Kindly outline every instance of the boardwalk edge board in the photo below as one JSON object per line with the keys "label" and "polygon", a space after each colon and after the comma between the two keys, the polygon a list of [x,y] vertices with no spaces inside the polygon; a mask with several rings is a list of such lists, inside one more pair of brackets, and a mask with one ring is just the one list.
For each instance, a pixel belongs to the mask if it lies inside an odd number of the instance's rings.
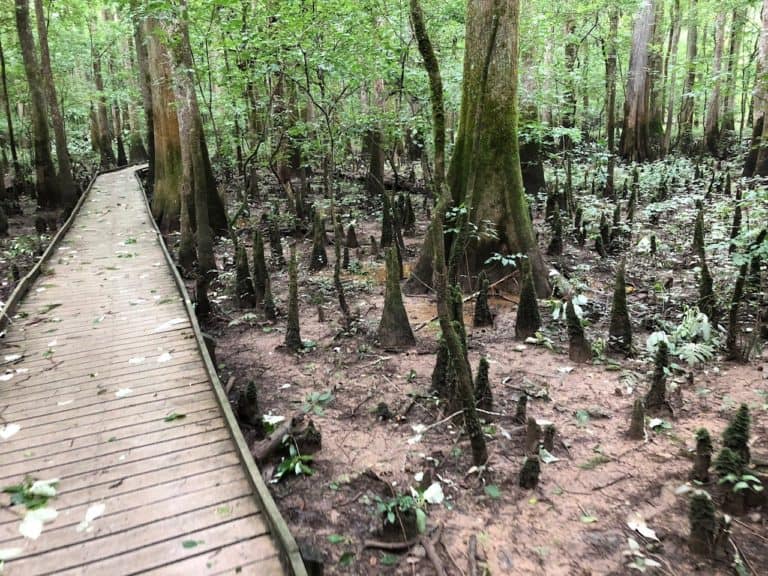
{"label": "boardwalk edge board", "polygon": [[[101,170],[96,172],[83,192],[66,220],[51,239],[45,251],[29,271],[18,283],[8,299],[0,309],[0,338],[4,337],[8,325],[13,323],[12,316],[34,282],[39,276],[43,265],[49,260],[61,241],[69,230],[82,207],[88,197],[95,182],[102,175],[129,169],[131,166],[122,166],[107,170]],[[136,170],[140,170],[143,165],[137,165]]]}
{"label": "boardwalk edge board", "polygon": [[165,258],[166,263],[172,274],[175,283],[182,297],[185,310],[193,329],[198,350],[203,359],[205,367],[221,412],[236,446],[236,452],[253,490],[253,494],[263,513],[268,525],[279,544],[284,565],[288,568],[293,576],[307,576],[307,572],[300,555],[297,544],[268,489],[246,443],[222,386],[203,338],[202,333],[187,290],[153,216],[142,180],[139,175],[142,165],[134,169],[134,176],[140,188],[149,220]]}

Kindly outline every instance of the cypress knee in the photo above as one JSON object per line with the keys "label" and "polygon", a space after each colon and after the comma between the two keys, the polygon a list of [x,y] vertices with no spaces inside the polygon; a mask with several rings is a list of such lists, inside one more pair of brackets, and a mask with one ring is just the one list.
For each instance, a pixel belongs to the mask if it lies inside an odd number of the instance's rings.
{"label": "cypress knee", "polygon": [[473,327],[492,326],[494,318],[489,306],[488,296],[489,288],[489,281],[484,271],[481,272],[478,278],[480,287],[478,294],[475,300],[474,316],[473,321]]}
{"label": "cypress knee", "polygon": [[703,483],[709,483],[709,469],[711,464],[712,446],[711,438],[708,430],[704,428],[700,428],[696,433],[696,449],[693,469],[691,475],[691,479]]}
{"label": "cypress knee", "polygon": [[617,270],[615,281],[609,332],[609,347],[627,355],[631,354],[632,340],[632,330],[630,318],[627,306],[626,294],[625,271],[625,263],[623,260]]}
{"label": "cypress knee", "polygon": [[396,248],[392,247],[387,251],[386,270],[387,278],[386,282],[384,306],[378,332],[378,338],[381,346],[387,349],[399,349],[406,348],[416,343],[403,302],[400,287],[400,268],[397,257]]}
{"label": "cypress knee", "polygon": [[539,313],[538,304],[536,293],[530,266],[526,265],[524,269],[522,288],[516,316],[515,333],[516,338],[523,340],[535,334],[541,328],[541,318]]}
{"label": "cypress knee", "polygon": [[357,238],[355,229],[354,224],[350,224],[347,229],[346,236],[346,244],[345,242],[346,247],[353,249],[359,247],[359,243]]}
{"label": "cypress knee", "polygon": [[493,399],[489,379],[489,363],[485,357],[481,357],[479,363],[477,375],[475,381],[474,395],[477,408],[487,411],[492,410],[493,404]]}
{"label": "cypress knee", "polygon": [[296,352],[302,349],[303,345],[300,333],[298,296],[298,274],[296,256],[296,247],[294,243],[291,247],[291,251],[289,267],[289,292],[288,305],[287,324],[284,344],[290,350]]}
{"label": "cypress knee", "polygon": [[689,506],[689,510],[690,534],[688,543],[691,551],[697,554],[708,556],[711,554],[714,545],[717,528],[716,511],[711,498],[705,491],[697,491],[692,495]]}
{"label": "cypress knee", "polygon": [[651,386],[645,398],[645,404],[647,408],[652,410],[667,406],[666,391],[666,369],[669,363],[668,346],[665,341],[659,341],[654,359],[654,369]]}
{"label": "cypress knee", "polygon": [[723,433],[723,445],[731,450],[740,457],[744,465],[749,464],[750,460],[749,438],[750,432],[750,418],[749,409],[746,404],[742,404],[728,426]]}
{"label": "cypress knee", "polygon": [[325,223],[319,209],[316,209],[313,221],[313,243],[310,263],[309,267],[310,271],[317,271],[325,268],[328,264],[328,260],[326,250]]}
{"label": "cypress knee", "polygon": [[243,308],[249,308],[255,306],[256,302],[253,285],[250,276],[249,266],[245,247],[241,244],[236,248],[235,271],[235,280],[236,298],[239,306]]}
{"label": "cypress knee", "polygon": [[525,489],[533,489],[538,485],[540,473],[540,465],[538,455],[528,455],[525,460],[519,476],[519,486]]}
{"label": "cypress knee", "polygon": [[252,269],[253,285],[257,304],[264,302],[266,291],[266,287],[269,282],[268,271],[264,251],[264,247],[262,235],[258,228],[254,228],[253,235]]}
{"label": "cypress knee", "polygon": [[592,359],[592,351],[591,346],[584,333],[584,330],[580,320],[575,311],[572,299],[569,299],[566,308],[566,318],[569,337],[569,358],[573,361],[579,363],[586,363]]}

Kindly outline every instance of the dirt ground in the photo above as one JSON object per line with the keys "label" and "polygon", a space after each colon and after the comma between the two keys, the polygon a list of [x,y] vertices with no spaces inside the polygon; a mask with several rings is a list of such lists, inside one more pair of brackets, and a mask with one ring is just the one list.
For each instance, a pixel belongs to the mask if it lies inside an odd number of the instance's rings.
{"label": "dirt ground", "polygon": [[[636,352],[631,359],[600,353],[592,364],[578,365],[568,361],[565,325],[552,317],[552,302],[540,301],[544,337],[536,344],[514,340],[518,275],[497,290],[490,302],[497,314],[493,328],[471,329],[472,301],[465,306],[471,362],[475,371],[480,357],[488,358],[494,402],[492,413],[483,414],[490,458],[483,470],[473,469],[469,447],[458,420],[452,421],[430,391],[438,337],[434,301],[428,296],[405,296],[405,303],[418,345],[401,354],[380,350],[374,341],[383,301],[383,260],[371,254],[369,238],[380,234],[380,208],[354,186],[343,204],[343,222],[355,221],[362,248],[351,253],[352,267],[343,274],[347,298],[358,319],[353,334],[341,334],[331,269],[310,275],[306,265],[311,246],[308,238],[299,237],[301,337],[312,346],[298,356],[282,351],[287,293],[287,271],[271,269],[273,290],[281,316],[274,325],[263,321],[258,311],[238,309],[232,297],[232,243],[224,240],[217,247],[220,275],[214,290],[215,315],[205,328],[215,336],[222,381],[233,383],[232,399],[252,379],[257,385],[260,407],[267,414],[286,417],[304,411],[322,433],[322,448],[309,463],[312,476],[290,476],[270,484],[276,501],[307,557],[315,557],[324,564],[326,574],[435,574],[434,566],[420,543],[398,551],[367,547],[368,540],[391,541],[401,535],[383,532],[377,501],[439,484],[445,499],[427,505],[427,531],[448,574],[468,575],[468,542],[476,538],[480,564],[491,574],[596,575],[641,572],[644,558],[658,563],[660,568],[643,567],[646,574],[731,574],[729,561],[709,562],[688,551],[688,497],[678,489],[688,482],[696,429],[708,427],[718,451],[721,433],[741,403],[749,405],[752,416],[752,456],[756,474],[768,473],[768,351],[759,348],[747,364],[728,363],[719,357],[690,367],[678,358],[670,380],[673,414],[648,423],[645,442],[626,438],[633,401],[646,393],[652,365],[644,343],[651,331],[679,322],[686,306],[697,302],[698,266],[691,245],[696,199],[704,199],[710,172],[689,185],[691,165],[648,166],[644,171],[632,239],[626,250],[601,260],[588,242],[580,247],[569,233],[563,255],[546,258],[553,267],[585,296],[586,333],[600,351],[607,332],[614,273],[619,258],[627,257],[627,292]],[[35,205],[23,199],[23,216],[10,216],[10,236],[0,239],[0,301],[13,290],[13,265],[25,275],[50,238],[34,233]],[[553,462],[543,464],[539,486],[530,492],[517,486],[524,455],[525,433],[513,419],[520,395],[528,395],[528,414],[557,427]],[[707,257],[723,311],[733,289],[735,271],[727,251],[733,200],[718,194],[707,202]],[[730,548],[737,549],[748,574],[763,574],[768,563],[768,521],[766,508],[754,508],[733,520]],[[592,235],[600,212],[612,207],[583,187],[577,194]],[[419,196],[414,197],[418,220],[416,237],[406,239],[409,255],[406,267],[414,263],[428,220]],[[742,341],[753,339],[758,298],[741,307]],[[663,171],[679,174],[666,200],[651,200]],[[251,220],[241,220],[240,239],[250,245],[249,228],[266,204],[251,205]],[[767,207],[744,211],[745,226],[763,227]],[[541,204],[534,210],[542,248],[548,244]],[[266,479],[272,481],[277,461],[261,465]],[[649,236],[655,235],[659,249],[654,257],[647,250]],[[328,402],[310,402],[311,394],[332,393]],[[384,403],[391,414],[386,419],[379,416]]]}
{"label": "dirt ground", "polygon": [[[234,393],[251,379],[257,383],[260,407],[265,413],[287,417],[304,410],[322,433],[322,447],[310,464],[313,476],[291,476],[271,485],[274,497],[303,549],[323,560],[326,574],[435,574],[422,545],[396,552],[364,547],[366,540],[381,539],[382,520],[375,508],[376,498],[439,482],[445,497],[441,504],[427,504],[428,530],[441,529],[437,549],[448,574],[468,574],[468,542],[473,535],[490,574],[597,575],[641,571],[644,557],[659,563],[659,568],[644,567],[645,574],[729,574],[733,568],[696,557],[688,549],[688,497],[675,492],[689,480],[696,429],[708,428],[719,451],[720,434],[741,403],[748,403],[752,414],[752,461],[768,466],[768,353],[759,351],[747,365],[713,360],[690,368],[682,362],[671,380],[673,413],[648,431],[646,442],[626,438],[633,401],[646,392],[652,367],[644,342],[659,319],[678,320],[685,305],[696,303],[697,275],[690,247],[695,198],[704,194],[678,195],[665,202],[641,202],[628,259],[627,291],[637,353],[633,359],[604,355],[592,364],[576,365],[568,360],[566,331],[541,300],[541,313],[552,349],[514,340],[516,275],[491,301],[498,314],[493,328],[469,329],[469,354],[474,370],[481,355],[489,359],[494,405],[493,414],[484,414],[490,458],[485,470],[473,470],[468,442],[429,393],[438,332],[434,302],[427,296],[406,296],[405,303],[418,343],[413,349],[396,355],[376,348],[375,335],[383,300],[383,262],[370,255],[367,237],[378,234],[378,214],[368,210],[351,213],[364,248],[352,257],[354,272],[343,274],[348,299],[359,315],[356,334],[340,335],[331,269],[310,275],[306,268],[310,240],[300,242],[301,336],[316,345],[297,357],[281,350],[285,325],[283,315],[274,326],[261,321],[258,314],[236,308],[227,287],[232,275],[222,275],[216,317],[206,328],[215,336],[222,381],[234,383]],[[617,256],[601,260],[589,246],[581,248],[570,240],[562,256],[548,260],[589,298],[585,311],[589,339],[605,338]],[[513,420],[517,400],[527,392],[529,414],[556,426],[555,462],[543,464],[539,487],[529,492],[517,486],[524,455],[524,433]],[[734,520],[732,539],[751,574],[763,574],[768,561],[767,510],[755,509]],[[725,302],[732,289],[733,275],[721,242],[728,230],[728,200],[723,197],[707,223],[716,288]],[[286,311],[287,273],[272,270],[273,290],[280,310]],[[653,258],[638,247],[651,232],[659,237],[659,254]],[[407,242],[413,263],[426,223],[426,215],[419,210],[419,234]],[[627,526],[639,517],[654,531],[658,541]],[[329,391],[334,398],[314,411],[308,396]],[[220,263],[231,262],[231,244],[219,246]],[[601,204],[601,199],[584,197],[585,214]],[[382,420],[375,410],[384,402],[393,416]],[[275,464],[261,466],[269,481]],[[318,321],[318,305],[324,308],[324,321]],[[473,303],[468,303],[464,312],[470,320]],[[652,167],[642,178],[654,179]],[[417,438],[420,425],[430,427]]]}

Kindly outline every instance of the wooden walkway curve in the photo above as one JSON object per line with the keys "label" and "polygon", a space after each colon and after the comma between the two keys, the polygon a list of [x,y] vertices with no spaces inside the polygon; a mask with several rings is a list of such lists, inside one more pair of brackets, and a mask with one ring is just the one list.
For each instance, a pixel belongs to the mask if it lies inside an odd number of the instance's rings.
{"label": "wooden walkway curve", "polygon": [[45,505],[59,513],[34,540],[20,534],[23,506],[7,506],[9,495],[0,495],[0,555],[11,556],[0,569],[4,575],[125,574],[305,574],[295,544],[253,464],[216,377],[210,374],[210,358],[200,348],[199,330],[167,260],[132,168],[99,176],[71,220],[69,229],[51,248],[25,298],[14,309],[2,345],[0,376],[0,489],[29,479],[58,479],[58,494]]}

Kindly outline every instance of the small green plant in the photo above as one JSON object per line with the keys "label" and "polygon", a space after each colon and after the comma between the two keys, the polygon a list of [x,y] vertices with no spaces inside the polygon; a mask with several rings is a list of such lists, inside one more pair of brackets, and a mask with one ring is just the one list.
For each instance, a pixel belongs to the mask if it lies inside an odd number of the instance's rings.
{"label": "small green plant", "polygon": [[324,408],[335,398],[330,390],[320,392],[311,392],[305,399],[305,403],[303,406],[303,411],[307,413],[311,412],[318,416],[324,415]]}
{"label": "small green plant", "polygon": [[423,499],[417,494],[397,494],[391,498],[385,500],[378,496],[375,497],[375,508],[377,513],[384,519],[384,523],[395,526],[399,524],[401,515],[415,514],[417,530],[423,534],[426,530],[427,516]]}
{"label": "small green plant", "polygon": [[286,474],[292,473],[297,476],[305,475],[306,476],[312,476],[315,472],[309,465],[313,460],[313,456],[300,454],[295,442],[290,441],[289,448],[289,453],[288,457],[284,457],[276,469],[273,481],[277,482],[284,478]]}
{"label": "small green plant", "polygon": [[745,490],[749,490],[753,492],[762,492],[764,487],[759,479],[753,475],[749,474],[735,475],[737,474],[730,473],[718,480],[718,484],[722,485],[727,484],[731,485],[731,489],[735,494]]}
{"label": "small green plant", "polygon": [[417,374],[415,370],[414,369],[410,369],[406,375],[405,378],[408,383],[412,383],[416,380],[417,376]]}
{"label": "small green plant", "polygon": [[28,510],[32,510],[45,507],[49,499],[57,496],[58,479],[48,480],[36,480],[30,477],[26,477],[21,483],[4,487],[1,492],[10,494],[11,505],[19,505],[23,506]]}

